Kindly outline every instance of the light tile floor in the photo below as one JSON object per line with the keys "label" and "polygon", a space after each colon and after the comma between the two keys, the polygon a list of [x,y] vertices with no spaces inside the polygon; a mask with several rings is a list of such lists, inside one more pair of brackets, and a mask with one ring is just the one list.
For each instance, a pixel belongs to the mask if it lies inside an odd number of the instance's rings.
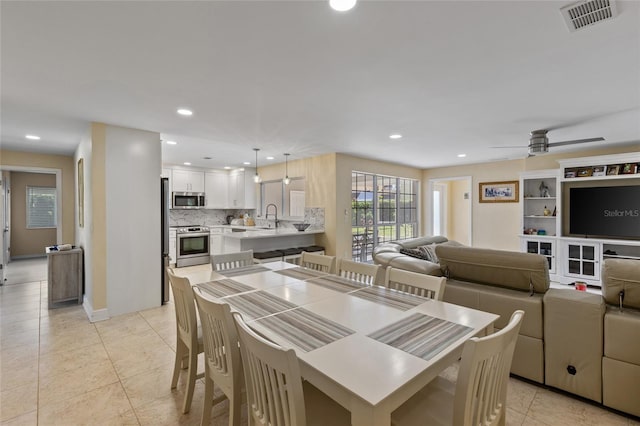
{"label": "light tile floor", "polygon": [[[0,333],[1,337],[0,404],[0,425],[67,425],[88,424],[133,425],[156,425],[199,424],[205,386],[198,380],[190,413],[185,415],[181,413],[185,384],[185,373],[181,377],[176,391],[170,389],[175,343],[175,320],[173,304],[112,318],[106,321],[90,324],[81,306],[76,305],[52,310],[47,309],[47,289],[45,278],[0,287]],[[621,416],[597,406],[512,378],[509,387],[507,425],[640,425],[638,421]],[[227,425],[228,405],[226,401],[214,407],[211,420],[212,425]],[[41,275],[30,263],[27,269]],[[34,278],[28,271],[24,271],[24,276]]]}

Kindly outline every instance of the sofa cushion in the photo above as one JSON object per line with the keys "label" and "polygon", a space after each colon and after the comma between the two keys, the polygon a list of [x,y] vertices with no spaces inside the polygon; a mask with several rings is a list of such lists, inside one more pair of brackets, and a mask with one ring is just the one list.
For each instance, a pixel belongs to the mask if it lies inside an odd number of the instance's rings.
{"label": "sofa cushion", "polygon": [[640,365],[640,312],[627,309],[622,312],[617,308],[609,306],[604,318],[604,356],[621,361]]}
{"label": "sofa cushion", "polygon": [[442,276],[442,273],[439,265],[426,260],[422,260],[399,254],[391,259],[389,261],[387,266],[390,267],[397,268],[409,271],[421,273],[429,275]]}
{"label": "sofa cushion", "polygon": [[445,245],[441,244],[436,247],[436,253],[439,259],[441,268],[445,276],[459,280],[468,281],[525,291],[532,290],[537,293],[545,293],[549,287],[549,281],[548,262],[544,256],[535,254],[458,246]]}
{"label": "sofa cushion", "polygon": [[619,305],[619,293],[624,290],[623,307],[640,308],[640,260],[630,259],[605,259],[602,269],[602,293],[607,303],[612,304]]}
{"label": "sofa cushion", "polygon": [[506,289],[452,279],[448,279],[445,285],[444,301],[500,315],[494,326],[499,329],[507,325],[511,315],[514,311],[520,309],[525,311],[519,334],[541,339],[543,338],[543,306],[542,295],[538,294],[531,296],[527,293],[510,289]]}

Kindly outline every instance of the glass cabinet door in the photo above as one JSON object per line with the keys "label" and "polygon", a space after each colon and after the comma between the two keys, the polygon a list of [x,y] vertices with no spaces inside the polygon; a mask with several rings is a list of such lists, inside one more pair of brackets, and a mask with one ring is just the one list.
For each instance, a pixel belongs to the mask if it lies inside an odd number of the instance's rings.
{"label": "glass cabinet door", "polygon": [[567,260],[567,275],[579,278],[598,280],[600,275],[599,260],[599,246],[595,244],[581,243],[576,242],[574,243],[568,243],[567,250],[568,257]]}

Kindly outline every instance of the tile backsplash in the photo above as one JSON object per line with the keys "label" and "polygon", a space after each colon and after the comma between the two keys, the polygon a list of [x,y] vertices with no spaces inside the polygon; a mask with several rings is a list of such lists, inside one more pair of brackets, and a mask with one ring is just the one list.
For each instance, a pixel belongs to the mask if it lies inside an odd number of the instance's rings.
{"label": "tile backsplash", "polygon": [[[267,220],[263,218],[256,218],[256,210],[231,210],[209,209],[171,209],[169,212],[169,222],[170,226],[182,226],[197,225],[208,226],[223,225],[227,224],[226,216],[233,216],[237,218],[248,214],[255,219],[256,226],[266,227],[273,226],[273,220]],[[303,221],[310,224],[312,228],[324,228],[325,208],[305,208],[304,218]],[[300,222],[300,220],[281,220],[279,226],[286,228],[294,228],[292,224]]]}

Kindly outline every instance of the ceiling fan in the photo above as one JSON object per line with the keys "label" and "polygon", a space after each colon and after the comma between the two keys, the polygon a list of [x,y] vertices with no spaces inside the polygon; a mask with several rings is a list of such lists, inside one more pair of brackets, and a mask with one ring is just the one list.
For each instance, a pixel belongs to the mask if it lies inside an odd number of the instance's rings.
{"label": "ceiling fan", "polygon": [[[535,130],[530,133],[531,134],[528,147],[527,145],[529,156],[533,156],[537,154],[547,153],[550,147],[567,145],[591,142],[602,141],[606,140],[602,137],[580,139],[550,143],[547,134],[549,130],[544,129],[540,130]],[[512,147],[492,147],[495,148],[523,148],[524,146]]]}

